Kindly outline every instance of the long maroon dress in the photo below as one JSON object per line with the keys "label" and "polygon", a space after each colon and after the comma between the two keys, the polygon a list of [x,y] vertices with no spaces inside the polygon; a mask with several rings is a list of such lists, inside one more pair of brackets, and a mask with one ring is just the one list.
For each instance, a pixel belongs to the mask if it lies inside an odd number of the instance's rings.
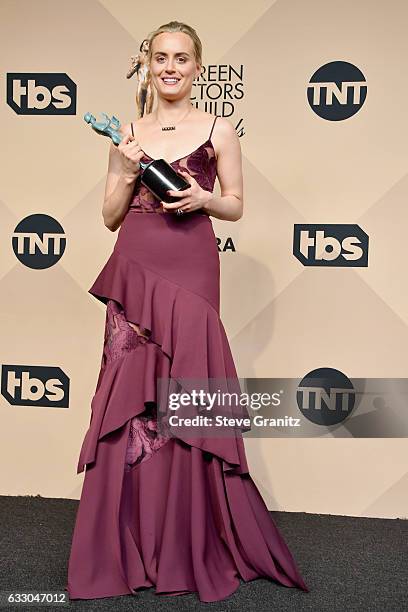
{"label": "long maroon dress", "polygon": [[[164,213],[159,201],[141,184],[138,177],[128,211],[120,228],[112,254],[88,292],[106,304],[105,338],[100,372],[91,406],[91,421],[80,452],[77,474],[86,469],[74,531],[68,571],[67,589],[70,599],[89,599],[129,594],[141,587],[154,587],[156,593],[169,594],[196,592],[202,602],[223,600],[239,587],[239,578],[249,581],[259,577],[268,578],[285,586],[308,589],[287,546],[249,473],[242,436],[232,436],[227,439],[174,437],[159,433],[155,410],[157,377],[176,379],[197,378],[238,377],[224,328],[219,316],[219,254],[210,217],[201,210],[185,213],[181,219],[172,212]],[[174,169],[185,168],[205,190],[213,192],[217,162],[211,139],[215,118],[208,140],[187,156],[171,163]],[[137,323],[142,333],[138,333],[126,321]],[[152,159],[145,153],[145,162]]]}

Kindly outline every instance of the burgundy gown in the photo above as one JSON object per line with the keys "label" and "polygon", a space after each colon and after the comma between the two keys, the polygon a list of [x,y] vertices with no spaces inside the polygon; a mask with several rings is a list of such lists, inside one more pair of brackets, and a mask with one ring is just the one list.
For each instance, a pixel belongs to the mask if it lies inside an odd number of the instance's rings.
{"label": "burgundy gown", "polygon": [[[180,438],[159,433],[154,411],[157,377],[184,378],[237,377],[231,350],[220,317],[220,279],[219,256],[211,218],[201,210],[186,213],[180,218],[173,212],[164,212],[159,202],[140,182],[138,177],[128,211],[120,228],[112,254],[88,292],[106,305],[106,325],[101,367],[91,406],[91,420],[80,451],[77,474],[86,468],[69,559],[67,588],[70,599],[90,599],[130,594],[142,587],[154,587],[155,593],[172,595],[195,591],[202,602],[210,602],[225,599],[239,587],[240,580],[249,581],[259,577],[270,579],[284,586],[308,590],[293,557],[249,474],[242,435],[227,438]],[[186,169],[205,190],[213,192],[217,162],[211,138],[215,117],[208,140],[193,152],[171,164],[175,170]],[[126,321],[137,323],[142,333],[138,333]],[[153,159],[144,152],[144,162]]]}

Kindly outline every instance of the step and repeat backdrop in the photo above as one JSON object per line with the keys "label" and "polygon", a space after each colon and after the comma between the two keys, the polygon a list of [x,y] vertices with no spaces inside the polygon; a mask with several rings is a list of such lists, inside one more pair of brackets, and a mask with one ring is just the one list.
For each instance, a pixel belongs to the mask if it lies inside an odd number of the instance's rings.
{"label": "step and repeat backdrop", "polygon": [[123,123],[137,119],[136,101],[141,99],[142,68],[130,59],[143,52],[143,42],[152,30],[173,19],[194,26],[203,43],[203,72],[193,85],[192,103],[202,110],[229,118],[241,140],[244,180],[244,215],[237,223],[212,219],[221,259],[221,313],[240,377],[253,380],[289,381],[296,387],[289,404],[301,427],[271,429],[270,435],[248,436],[245,443],[252,475],[270,509],[376,517],[407,517],[408,467],[406,408],[407,400],[408,292],[406,280],[408,211],[408,131],[406,66],[408,5],[404,1],[262,0],[238,4],[230,0],[189,6],[180,1],[143,4],[127,0],[2,0],[0,7],[2,54],[0,237],[1,343],[1,449],[3,460],[0,494],[79,498],[84,474],[75,474],[79,451],[90,417],[90,406],[98,375],[104,337],[105,309],[87,291],[112,251],[117,235],[106,228],[101,215],[110,140],[95,135],[83,119],[85,113],[115,115]]}

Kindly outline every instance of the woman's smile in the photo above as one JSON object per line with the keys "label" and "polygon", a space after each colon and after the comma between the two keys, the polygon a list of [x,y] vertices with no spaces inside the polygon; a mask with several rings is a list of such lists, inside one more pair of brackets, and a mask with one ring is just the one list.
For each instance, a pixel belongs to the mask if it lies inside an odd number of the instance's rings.
{"label": "woman's smile", "polygon": [[164,83],[166,85],[172,86],[177,85],[180,79],[173,77],[165,77],[161,79]]}

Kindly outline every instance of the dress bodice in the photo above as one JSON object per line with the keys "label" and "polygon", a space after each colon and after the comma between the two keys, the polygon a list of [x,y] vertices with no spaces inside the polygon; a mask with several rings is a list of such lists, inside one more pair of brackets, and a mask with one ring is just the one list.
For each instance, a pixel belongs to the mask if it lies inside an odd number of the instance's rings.
{"label": "dress bodice", "polygon": [[[174,170],[184,169],[192,176],[204,190],[212,192],[214,188],[217,166],[217,162],[214,147],[210,138],[186,156],[174,161],[170,164]],[[141,183],[140,174],[136,180],[133,193],[130,202],[129,211],[134,212],[145,212],[168,213],[169,211],[163,209],[159,200]],[[148,162],[152,160],[143,150],[144,155],[142,161]]]}

